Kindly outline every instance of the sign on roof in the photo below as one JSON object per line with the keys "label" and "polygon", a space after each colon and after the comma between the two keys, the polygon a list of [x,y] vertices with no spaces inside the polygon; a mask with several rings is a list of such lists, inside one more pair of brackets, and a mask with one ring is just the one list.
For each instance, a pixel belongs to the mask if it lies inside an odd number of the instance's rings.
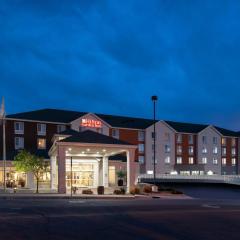
{"label": "sign on roof", "polygon": [[83,118],[81,122],[81,126],[85,127],[100,128],[102,127],[102,122],[98,120],[89,119]]}

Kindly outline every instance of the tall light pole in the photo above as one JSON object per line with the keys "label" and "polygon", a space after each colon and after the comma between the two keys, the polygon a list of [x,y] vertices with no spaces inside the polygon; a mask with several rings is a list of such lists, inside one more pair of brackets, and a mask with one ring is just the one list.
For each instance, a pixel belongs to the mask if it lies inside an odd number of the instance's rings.
{"label": "tall light pole", "polygon": [[153,142],[154,140],[153,149],[153,161],[154,159],[153,167],[153,171],[154,185],[156,185],[156,123],[155,125],[156,119],[156,103],[158,99],[159,98],[155,95],[154,94],[151,98],[151,99],[153,102],[153,113],[154,127],[154,131]]}

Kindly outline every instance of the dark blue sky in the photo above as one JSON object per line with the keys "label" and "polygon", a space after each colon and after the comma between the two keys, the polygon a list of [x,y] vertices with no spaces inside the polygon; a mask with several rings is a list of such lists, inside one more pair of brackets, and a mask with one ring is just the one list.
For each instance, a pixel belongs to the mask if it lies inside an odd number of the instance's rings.
{"label": "dark blue sky", "polygon": [[220,0],[201,0],[197,1],[189,0],[155,0],[122,0],[116,1],[92,0],[78,1],[65,0],[58,1],[50,0],[0,0],[0,95],[5,95],[7,112],[11,113],[49,107],[143,117],[151,117],[152,105],[149,97],[153,94],[157,94],[159,98],[157,118],[162,119],[216,124],[221,126],[240,130],[240,1]]}

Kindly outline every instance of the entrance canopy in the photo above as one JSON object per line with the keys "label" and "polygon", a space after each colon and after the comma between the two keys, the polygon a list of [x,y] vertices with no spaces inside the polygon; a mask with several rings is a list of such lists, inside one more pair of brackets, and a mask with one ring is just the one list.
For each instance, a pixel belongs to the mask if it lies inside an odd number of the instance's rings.
{"label": "entrance canopy", "polygon": [[[66,193],[66,169],[68,169],[69,159],[74,159],[79,162],[86,163],[92,160],[98,161],[96,164],[96,168],[98,172],[95,178],[99,178],[93,181],[97,185],[103,185],[108,188],[108,159],[113,156],[121,154],[125,154],[127,157],[127,186],[129,191],[130,186],[134,184],[136,176],[137,164],[134,160],[135,151],[138,146],[99,133],[88,130],[81,132],[72,131],[73,130],[68,130],[64,132],[57,136],[53,145],[48,154],[51,156],[51,162],[52,170],[57,172],[58,178],[58,189],[59,193]],[[56,163],[56,167],[54,167],[54,160]],[[101,178],[98,176],[102,176]]]}

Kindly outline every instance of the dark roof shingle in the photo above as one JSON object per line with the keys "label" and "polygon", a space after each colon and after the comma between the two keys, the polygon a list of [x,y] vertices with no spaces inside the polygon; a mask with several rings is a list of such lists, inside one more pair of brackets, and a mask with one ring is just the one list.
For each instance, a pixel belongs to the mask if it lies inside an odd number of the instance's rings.
{"label": "dark roof shingle", "polygon": [[168,125],[174,129],[175,131],[185,133],[196,133],[200,132],[208,126],[209,125],[201,124],[185,123],[180,122],[166,121],[165,121]]}

